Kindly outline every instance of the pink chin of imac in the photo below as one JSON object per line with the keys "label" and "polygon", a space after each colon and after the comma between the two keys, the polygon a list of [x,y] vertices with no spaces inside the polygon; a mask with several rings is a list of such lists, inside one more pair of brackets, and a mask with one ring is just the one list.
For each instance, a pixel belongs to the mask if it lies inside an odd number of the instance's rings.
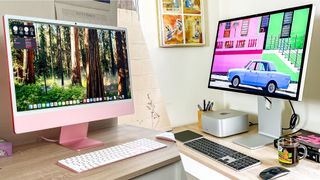
{"label": "pink chin of imac", "polygon": [[116,117],[123,115],[132,114],[134,110],[132,99],[128,99],[130,100],[125,100],[116,102],[102,103],[84,105],[81,107],[74,107],[64,108],[57,111],[49,111],[45,113],[41,113],[35,112],[22,115],[14,115],[13,120],[15,133],[18,134],[52,128],[61,127],[59,143],[60,144],[68,148],[78,151],[85,149],[99,146],[104,144],[100,141],[94,140],[87,137],[88,127],[88,122],[93,121]]}

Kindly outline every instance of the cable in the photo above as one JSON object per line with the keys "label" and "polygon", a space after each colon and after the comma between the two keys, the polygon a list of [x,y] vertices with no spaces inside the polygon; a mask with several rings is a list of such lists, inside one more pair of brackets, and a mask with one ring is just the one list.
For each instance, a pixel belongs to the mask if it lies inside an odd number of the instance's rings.
{"label": "cable", "polygon": [[291,100],[289,100],[289,104],[290,104],[292,110],[292,114],[290,119],[289,126],[288,128],[282,128],[282,130],[292,130],[298,125],[300,118],[298,114],[296,114],[295,110],[292,104]]}
{"label": "cable", "polygon": [[[292,114],[290,118],[289,127],[287,128],[282,128],[282,130],[293,130],[299,123],[300,118],[298,114],[296,114],[295,110],[291,101],[292,100],[288,100],[291,108],[292,110]],[[268,97],[264,96],[264,97],[272,106],[272,102]]]}
{"label": "cable", "polygon": [[271,106],[272,104],[272,102],[268,97],[264,96],[264,97],[270,104]]}
{"label": "cable", "polygon": [[301,130],[300,128],[299,130],[297,130],[293,132],[286,134],[283,135],[278,138],[280,138],[290,136],[295,134]]}
{"label": "cable", "polygon": [[249,122],[249,126],[259,125],[258,124],[258,123]]}
{"label": "cable", "polygon": [[59,140],[49,139],[47,138],[42,136],[41,138],[40,136],[41,139],[47,142],[53,143],[57,143],[58,141]]}

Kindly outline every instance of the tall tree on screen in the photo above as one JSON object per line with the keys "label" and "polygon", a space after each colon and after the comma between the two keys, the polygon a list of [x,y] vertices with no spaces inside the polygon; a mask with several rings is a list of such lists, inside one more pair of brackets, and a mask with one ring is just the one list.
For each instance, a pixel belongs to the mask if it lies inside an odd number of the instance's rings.
{"label": "tall tree on screen", "polygon": [[71,43],[71,57],[72,69],[72,73],[71,80],[73,85],[78,85],[82,86],[81,81],[81,77],[80,60],[80,56],[79,35],[78,28],[76,27],[71,27],[70,37]]}
{"label": "tall tree on screen", "polygon": [[63,29],[63,39],[64,55],[65,70],[66,72],[67,78],[70,78],[71,76],[71,55],[70,51],[71,53],[70,36],[70,27],[66,26],[64,26]]}
{"label": "tall tree on screen", "polygon": [[19,49],[12,48],[11,51],[14,64],[15,64],[14,69],[14,73],[16,74],[16,78],[17,82],[23,82],[24,78],[23,65],[23,59],[24,61],[23,57],[24,55],[23,50]]}
{"label": "tall tree on screen", "polygon": [[114,54],[112,40],[112,32],[113,31],[109,30],[109,48],[110,48],[109,50],[111,54],[111,71],[112,75],[116,75],[116,67]]}
{"label": "tall tree on screen", "polygon": [[[35,75],[34,63],[35,55],[35,51],[32,49],[24,49],[23,52],[23,82],[26,84],[34,84],[36,82]],[[26,25],[31,25],[28,23],[23,23]]]}
{"label": "tall tree on screen", "polygon": [[39,28],[39,36],[40,42],[38,50],[38,54],[36,59],[35,64],[37,67],[37,74],[43,78],[44,83],[44,87],[46,94],[47,92],[47,77],[49,73],[49,71],[48,73],[49,68],[47,63],[46,38],[44,27],[42,24]]}
{"label": "tall tree on screen", "polygon": [[84,28],[79,28],[78,30],[79,34],[79,39],[80,47],[81,59],[82,65],[85,69],[86,65],[86,52],[84,44]]}
{"label": "tall tree on screen", "polygon": [[35,53],[33,49],[24,49],[23,52],[23,78],[24,76],[23,82],[26,84],[34,84],[35,82],[35,76],[34,65]]}
{"label": "tall tree on screen", "polygon": [[54,73],[54,56],[55,56],[54,52],[55,52],[53,47],[52,38],[52,33],[53,29],[51,25],[49,23],[48,28],[48,34],[49,38],[48,36],[47,47],[47,51],[50,62],[51,76],[53,83],[55,78]]}
{"label": "tall tree on screen", "polygon": [[118,94],[120,95],[124,95],[125,98],[128,98],[127,78],[127,57],[126,44],[125,33],[122,31],[117,31],[115,35],[117,51],[117,61],[118,79]]}
{"label": "tall tree on screen", "polygon": [[59,26],[57,26],[57,66],[58,72],[61,82],[61,86],[64,86],[64,75],[62,55],[62,48],[61,31],[61,27]]}
{"label": "tall tree on screen", "polygon": [[87,97],[90,98],[100,97],[104,97],[104,91],[103,76],[101,68],[100,55],[99,51],[98,34],[96,29],[90,29],[86,28],[84,33],[84,37],[86,53],[86,61],[87,59],[86,65],[87,87]]}
{"label": "tall tree on screen", "polygon": [[101,35],[102,37],[102,56],[101,60],[104,72],[105,73],[109,73],[109,61],[108,63],[109,56],[109,52],[108,54],[109,49],[108,45],[108,41],[107,36],[106,38],[107,33],[106,31],[102,31]]}

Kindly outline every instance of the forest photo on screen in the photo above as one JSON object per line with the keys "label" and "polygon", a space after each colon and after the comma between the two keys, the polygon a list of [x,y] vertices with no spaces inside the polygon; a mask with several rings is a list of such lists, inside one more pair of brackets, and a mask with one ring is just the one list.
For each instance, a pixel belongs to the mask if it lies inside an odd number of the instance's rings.
{"label": "forest photo on screen", "polygon": [[131,98],[126,37],[126,32],[122,30],[104,29],[52,24],[9,19],[12,62],[17,111],[23,111],[89,103],[127,99]]}

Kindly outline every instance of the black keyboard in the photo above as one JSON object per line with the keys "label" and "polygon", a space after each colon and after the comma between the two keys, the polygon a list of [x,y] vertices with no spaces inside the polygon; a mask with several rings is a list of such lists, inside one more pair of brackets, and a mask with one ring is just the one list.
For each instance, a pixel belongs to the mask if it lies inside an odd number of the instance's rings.
{"label": "black keyboard", "polygon": [[205,138],[200,138],[198,139],[192,140],[185,143],[184,144],[189,147],[195,150],[200,152],[205,155],[208,156],[237,171],[245,170],[246,169],[260,164],[261,162],[258,160],[252,157],[246,155],[234,150],[224,146],[211,141]]}

